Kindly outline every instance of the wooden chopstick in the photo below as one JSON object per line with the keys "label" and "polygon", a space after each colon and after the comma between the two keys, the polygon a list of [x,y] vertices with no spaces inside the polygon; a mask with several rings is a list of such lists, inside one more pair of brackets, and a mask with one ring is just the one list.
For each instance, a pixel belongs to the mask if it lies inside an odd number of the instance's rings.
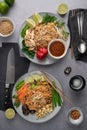
{"label": "wooden chopstick", "polygon": [[55,85],[48,77],[46,74],[47,73],[44,73],[41,69],[40,71],[45,79],[57,92],[60,96],[70,104],[72,104],[68,97],[65,96],[62,90]]}

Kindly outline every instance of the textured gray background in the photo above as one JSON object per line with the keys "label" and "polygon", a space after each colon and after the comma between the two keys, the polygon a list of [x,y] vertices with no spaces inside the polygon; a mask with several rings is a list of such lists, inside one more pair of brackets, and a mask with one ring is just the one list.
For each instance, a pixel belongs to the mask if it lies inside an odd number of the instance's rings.
{"label": "textured gray background", "polygon": [[[4,111],[0,111],[0,130],[49,130],[64,130],[62,129],[69,130],[86,130],[87,128],[87,84],[84,90],[78,93],[75,92],[70,89],[69,84],[70,77],[71,77],[77,74],[83,75],[86,80],[87,78],[87,73],[86,75],[87,69],[87,63],[82,62],[78,61],[75,61],[75,58],[71,59],[71,53],[69,49],[68,52],[64,59],[52,65],[46,66],[42,66],[31,63],[29,70],[30,71],[28,72],[37,70],[41,68],[43,70],[51,74],[57,78],[61,84],[65,93],[69,97],[73,104],[73,106],[70,105],[65,102],[64,103],[61,110],[60,111],[54,118],[47,122],[46,123],[36,124],[28,122],[23,119],[17,114],[16,113],[16,117],[12,120],[7,120],[4,115]],[[19,28],[20,30],[21,25],[26,18],[30,16],[35,12],[48,12],[57,13],[57,7],[59,3],[64,2],[68,4],[69,8],[69,9],[82,8],[87,8],[87,1],[85,0],[82,1],[78,0],[55,0],[46,0],[48,1],[40,0],[15,0],[15,4],[14,5],[10,10],[6,16],[8,16],[12,18],[15,24],[15,31],[13,35],[11,37],[7,38],[1,38],[2,42],[18,42]],[[79,126],[74,126],[68,123],[67,118],[67,113],[69,109],[70,108],[74,106],[77,106],[81,108],[84,114],[84,118],[85,116],[83,123]],[[72,71],[70,75],[69,76],[65,76],[64,73],[64,69],[67,67],[65,66],[70,66],[72,67]],[[63,19],[67,24],[68,13],[64,18],[60,18]]]}

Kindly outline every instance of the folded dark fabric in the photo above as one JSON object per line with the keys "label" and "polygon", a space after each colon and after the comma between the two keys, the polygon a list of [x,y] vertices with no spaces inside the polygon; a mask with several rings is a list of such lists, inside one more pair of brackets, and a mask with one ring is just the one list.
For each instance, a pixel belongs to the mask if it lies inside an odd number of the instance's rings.
{"label": "folded dark fabric", "polygon": [[[12,90],[14,85],[12,85],[9,87],[8,94],[8,98],[5,97],[6,93],[5,83],[6,77],[6,69],[7,59],[8,53],[11,48],[13,48],[15,52],[15,83],[19,77],[28,72],[28,70],[30,62],[29,60],[23,57],[20,57],[18,45],[17,43],[3,43],[1,48],[0,49],[0,110],[4,110],[10,107],[13,107],[12,102],[11,98],[12,100],[11,94],[12,96]],[[7,102],[5,105],[5,101]]]}
{"label": "folded dark fabric", "polygon": [[68,25],[70,30],[71,40],[71,45],[72,43],[74,53],[76,60],[78,60],[82,61],[87,62],[87,52],[83,54],[80,54],[77,47],[78,47],[80,38],[79,37],[78,27],[77,18],[78,13],[83,12],[84,16],[83,27],[83,37],[82,35],[83,40],[87,43],[87,10],[85,9],[73,9],[75,10],[70,10],[68,20]]}

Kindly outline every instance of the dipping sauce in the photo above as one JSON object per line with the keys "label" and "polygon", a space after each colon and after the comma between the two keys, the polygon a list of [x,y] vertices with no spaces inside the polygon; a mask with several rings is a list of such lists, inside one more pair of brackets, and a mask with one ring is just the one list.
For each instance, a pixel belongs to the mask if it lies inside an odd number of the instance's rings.
{"label": "dipping sauce", "polygon": [[2,35],[6,35],[10,34],[13,30],[13,28],[14,28],[12,23],[8,20],[1,20],[0,23],[0,32]]}
{"label": "dipping sauce", "polygon": [[50,46],[49,51],[50,49],[50,52],[53,56],[58,57],[62,55],[63,55],[64,51],[65,51],[65,47],[62,42],[58,41],[54,41]]}
{"label": "dipping sauce", "polygon": [[79,111],[80,110],[72,110],[70,113],[71,118],[75,120],[77,120],[81,115]]}
{"label": "dipping sauce", "polygon": [[81,124],[84,118],[83,113],[78,107],[74,107],[70,109],[68,113],[68,120],[71,124],[76,125],[77,125]]}

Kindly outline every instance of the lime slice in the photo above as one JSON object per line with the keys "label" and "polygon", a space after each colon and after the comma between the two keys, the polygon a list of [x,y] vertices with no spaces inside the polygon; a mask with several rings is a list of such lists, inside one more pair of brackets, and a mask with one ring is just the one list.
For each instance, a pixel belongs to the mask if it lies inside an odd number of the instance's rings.
{"label": "lime slice", "polygon": [[27,26],[28,24],[30,28],[31,27],[32,28],[36,26],[36,24],[34,20],[30,18],[26,20]]}
{"label": "lime slice", "polygon": [[33,18],[33,19],[35,22],[37,24],[42,22],[42,18],[40,14],[38,13],[34,13]]}
{"label": "lime slice", "polygon": [[61,14],[66,14],[68,10],[68,5],[64,3],[61,3],[58,7],[58,13]]}
{"label": "lime slice", "polygon": [[15,117],[15,113],[14,109],[10,108],[9,108],[5,111],[5,115],[7,119],[13,119]]}

